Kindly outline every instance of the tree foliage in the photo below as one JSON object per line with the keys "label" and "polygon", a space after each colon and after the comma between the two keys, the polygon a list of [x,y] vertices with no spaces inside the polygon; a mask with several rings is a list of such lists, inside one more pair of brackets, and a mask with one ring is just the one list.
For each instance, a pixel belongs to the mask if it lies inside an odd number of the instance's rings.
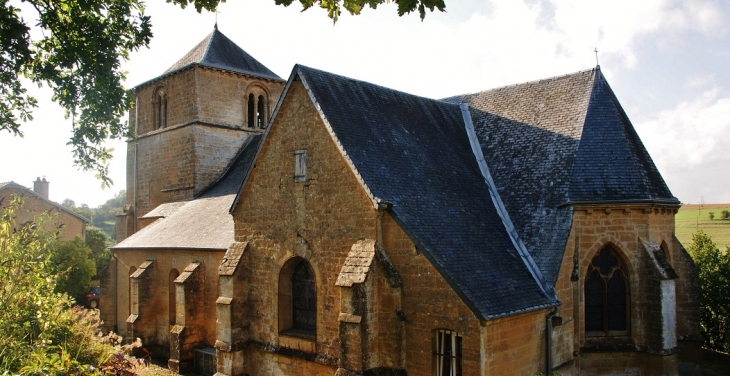
{"label": "tree foliage", "polygon": [[130,350],[119,346],[121,338],[112,333],[102,337],[99,332],[100,321],[97,311],[88,311],[80,307],[71,308],[72,303],[67,295],[56,292],[57,268],[52,259],[57,245],[54,235],[43,231],[43,222],[48,220],[48,214],[43,214],[31,221],[17,224],[15,218],[23,203],[22,197],[14,197],[9,205],[0,211],[0,374],[52,375],[132,374],[129,370],[132,366],[121,353]]}
{"label": "tree foliage", "polygon": [[730,250],[721,251],[704,231],[700,230],[693,235],[693,241],[687,250],[699,268],[699,275],[701,292],[700,317],[704,346],[711,349],[726,352],[730,351],[730,294],[728,294],[728,286],[730,286]]}
{"label": "tree foliage", "polygon": [[[35,10],[36,15],[15,6],[8,0],[4,0],[0,10],[0,123],[0,129],[22,137],[21,122],[32,120],[32,109],[37,106],[37,100],[28,94],[25,79],[40,86],[49,85],[53,92],[52,99],[64,108],[66,117],[72,119],[72,134],[68,144],[72,146],[75,164],[87,171],[95,171],[103,186],[112,184],[107,166],[112,150],[103,146],[104,140],[129,136],[127,124],[121,120],[132,104],[132,98],[124,88],[125,73],[121,68],[121,61],[129,59],[129,53],[143,47],[147,47],[152,37],[150,18],[144,14],[143,0],[21,0]],[[444,0],[299,0],[304,11],[316,5],[327,10],[329,17],[336,23],[343,8],[353,15],[359,14],[366,5],[375,10],[379,4],[392,1],[396,4],[400,16],[417,10],[423,20],[426,10],[445,10]],[[165,0],[182,8],[192,5],[199,13],[203,10],[214,11],[222,0]],[[34,25],[41,33],[32,33],[27,19],[38,18],[38,23]],[[294,0],[273,0],[278,5],[290,6]],[[33,38],[31,34],[42,37]]]}
{"label": "tree foliage", "polygon": [[[445,4],[443,0],[299,0],[303,8],[303,11],[311,8],[317,3],[322,8],[327,10],[329,18],[336,22],[341,14],[341,8],[343,8],[353,15],[358,15],[367,5],[372,9],[376,9],[378,5],[391,1],[397,4],[398,11],[398,15],[401,16],[418,10],[421,19],[425,19],[426,9],[432,12],[436,9],[440,11],[445,11]],[[294,0],[275,0],[276,5],[290,6]]]}
{"label": "tree foliage", "polygon": [[95,276],[99,276],[101,272],[108,264],[111,258],[111,253],[108,248],[110,247],[110,240],[106,233],[100,229],[89,225],[86,230],[86,234],[85,241],[86,245],[90,250],[89,258],[95,263]]}
{"label": "tree foliage", "polygon": [[[73,147],[74,160],[82,169],[95,171],[104,185],[111,183],[107,163],[112,151],[101,144],[107,138],[120,138],[127,135],[127,126],[121,119],[131,105],[131,98],[122,85],[125,77],[119,60],[128,58],[130,52],[148,44],[152,36],[149,17],[143,14],[143,3],[139,0],[92,0],[76,1],[54,0],[23,0],[38,13],[21,15],[21,9],[4,0],[0,11],[0,114],[0,131],[5,130],[22,137],[19,121],[32,120],[31,110],[37,105],[36,99],[28,95],[22,77],[37,85],[49,85],[54,93],[52,99],[65,109],[66,116],[73,119],[72,137],[68,143]],[[27,20],[37,15],[38,21],[36,27],[40,29],[42,37],[33,40]]]}
{"label": "tree foliage", "polygon": [[54,271],[57,276],[55,286],[55,291],[59,293],[66,293],[69,297],[74,297],[84,293],[91,287],[91,278],[96,275],[96,264],[90,257],[92,252],[83,240],[77,236],[73,241],[60,241],[53,251],[50,259],[54,268]]}
{"label": "tree foliage", "polygon": [[[112,198],[108,200],[103,204],[95,208],[91,208],[86,204],[77,205],[72,199],[66,199],[62,201],[61,206],[91,220],[91,225],[103,231],[111,242],[115,239],[116,214],[122,206],[126,205],[126,194],[125,190],[121,190]],[[89,245],[92,251],[96,249],[89,242],[89,230],[91,227],[87,229],[87,245]],[[113,245],[108,243],[107,247]]]}

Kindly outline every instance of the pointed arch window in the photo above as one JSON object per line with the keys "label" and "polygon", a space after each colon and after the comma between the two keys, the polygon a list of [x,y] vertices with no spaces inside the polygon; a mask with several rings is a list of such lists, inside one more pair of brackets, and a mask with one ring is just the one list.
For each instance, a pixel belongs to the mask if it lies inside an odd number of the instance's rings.
{"label": "pointed arch window", "polygon": [[611,248],[605,247],[592,260],[589,266],[584,288],[585,328],[587,335],[599,336],[628,334],[630,321],[629,314],[630,297],[628,275],[619,255]]}
{"label": "pointed arch window", "polygon": [[461,360],[462,346],[462,337],[455,331],[444,329],[434,330],[433,347],[433,374],[437,376],[462,376]]}

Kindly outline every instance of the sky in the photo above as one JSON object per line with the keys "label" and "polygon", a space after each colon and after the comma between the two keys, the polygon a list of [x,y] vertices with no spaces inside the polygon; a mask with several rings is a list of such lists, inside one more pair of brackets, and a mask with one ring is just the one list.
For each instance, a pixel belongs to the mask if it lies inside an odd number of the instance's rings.
{"label": "sky", "polygon": [[[273,0],[239,0],[221,4],[217,13],[198,13],[191,7],[183,10],[162,0],[147,0],[144,13],[151,16],[154,36],[149,46],[133,53],[123,65],[128,74],[126,84],[129,89],[161,74],[210,33],[216,21],[220,31],[285,80],[296,63],[426,97],[440,98],[592,69],[597,62],[673,194],[684,203],[730,203],[730,45],[730,0],[610,0],[445,0],[447,12],[428,13],[423,22],[416,13],[398,17],[395,4],[383,4],[375,10],[365,9],[356,17],[345,13],[334,26],[324,10],[316,7],[304,12],[296,1],[291,7],[276,6]],[[11,181],[30,187],[37,177],[45,177],[50,183],[50,199],[60,202],[68,198],[95,208],[125,187],[126,143],[118,140],[107,143],[116,150],[109,169],[115,186],[103,190],[94,173],[76,169],[68,143],[72,123],[50,99],[50,90],[31,88],[40,102],[32,122],[23,125],[24,139],[0,132],[0,182]]]}

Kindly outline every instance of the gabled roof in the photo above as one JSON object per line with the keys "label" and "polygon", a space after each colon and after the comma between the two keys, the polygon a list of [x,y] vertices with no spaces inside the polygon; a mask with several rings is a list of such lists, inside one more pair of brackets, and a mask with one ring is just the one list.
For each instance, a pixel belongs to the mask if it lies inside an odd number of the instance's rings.
{"label": "gabled roof", "polygon": [[248,139],[220,178],[202,191],[192,200],[162,204],[143,217],[159,219],[111,248],[116,250],[125,249],[177,249],[226,250],[234,240],[234,222],[228,210],[249,173],[263,138],[260,133]]}
{"label": "gabled roof", "polygon": [[296,78],[301,79],[327,127],[374,202],[386,202],[391,204],[389,211],[427,258],[478,317],[485,319],[536,309],[556,304],[555,298],[546,296],[515,248],[490,197],[489,191],[471,150],[461,111],[457,105],[411,95],[364,82],[296,65],[279,104],[285,100],[287,90]]}
{"label": "gabled roof", "polygon": [[572,221],[572,210],[569,205],[579,203],[638,203],[679,204],[668,189],[599,69],[592,70],[445,99],[448,103],[465,103],[469,105],[473,123],[485,158],[503,201],[522,240],[548,281],[555,282]]}
{"label": "gabled roof", "polygon": [[24,193],[30,194],[37,199],[41,200],[54,207],[59,211],[63,211],[85,222],[85,223],[89,223],[90,219],[87,218],[66,208],[55,202],[50,200],[42,195],[37,193],[32,189],[26,187],[12,181],[7,182],[0,182],[0,191],[13,188],[24,191]]}
{"label": "gabled roof", "polygon": [[284,81],[278,76],[242,49],[222,33],[216,27],[213,32],[205,38],[182,58],[165,71],[164,75],[183,69],[191,65],[197,65],[217,69],[221,69],[234,72],[279,81]]}

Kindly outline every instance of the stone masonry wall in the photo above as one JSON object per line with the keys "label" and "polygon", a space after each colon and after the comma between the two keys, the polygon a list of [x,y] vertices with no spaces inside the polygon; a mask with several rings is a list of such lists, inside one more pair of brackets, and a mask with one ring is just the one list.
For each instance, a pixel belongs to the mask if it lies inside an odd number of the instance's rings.
{"label": "stone masonry wall", "polygon": [[194,331],[204,330],[205,343],[209,346],[213,346],[216,340],[215,319],[216,311],[215,303],[218,294],[217,277],[217,268],[221,261],[225,251],[142,250],[115,250],[114,255],[116,260],[117,286],[117,311],[116,315],[117,327],[123,336],[129,336],[124,330],[126,320],[130,314],[129,287],[129,276],[131,267],[137,268],[148,259],[154,259],[155,266],[150,277],[151,289],[145,312],[155,312],[155,318],[145,318],[145,322],[152,322],[151,328],[145,328],[145,332],[150,333],[151,341],[146,346],[156,346],[163,350],[169,350],[170,327],[169,316],[170,290],[170,271],[175,268],[180,274],[192,262],[196,260],[202,261],[204,273],[202,277],[204,289],[199,293],[204,297],[203,301],[202,314],[192,317],[190,322],[186,322],[187,326],[195,325]]}
{"label": "stone masonry wall", "polygon": [[[560,311],[564,324],[559,330],[559,346],[564,348],[562,358],[554,360],[556,365],[568,362],[571,345],[567,342],[573,333],[574,339],[572,347],[579,356],[574,359],[582,374],[630,373],[645,374],[661,374],[676,369],[676,348],[666,355],[653,355],[661,327],[651,323],[662,319],[661,305],[657,300],[662,295],[655,291],[658,285],[657,277],[647,270],[647,256],[639,242],[639,238],[667,245],[668,258],[673,267],[677,268],[678,250],[672,243],[676,208],[656,206],[592,206],[574,208],[573,227],[566,246],[566,251],[556,287],[559,299],[563,304]],[[588,267],[597,253],[609,244],[620,254],[628,272],[630,296],[630,316],[629,331],[631,340],[636,350],[630,351],[615,349],[610,351],[611,343],[604,343],[608,348],[601,350],[595,348],[587,342],[584,329],[584,301],[583,288]],[[590,343],[596,343],[597,338],[593,337]],[[686,319],[678,316],[680,322]],[[566,374],[576,372],[568,370]]]}
{"label": "stone masonry wall", "polygon": [[[300,343],[306,353],[315,352],[319,363],[328,366],[334,373],[339,355],[339,314],[340,288],[334,285],[351,246],[361,238],[375,239],[376,212],[338,152],[315,111],[303,86],[298,81],[293,86],[270,133],[234,213],[236,241],[249,241],[249,248],[244,255],[246,268],[250,271],[248,302],[249,307],[250,339],[259,346],[273,351],[291,339],[279,334],[277,306],[279,273],[286,261],[295,255],[308,260],[315,274],[317,294],[317,319],[316,340]],[[307,180],[301,183],[294,183],[295,150],[307,149]],[[267,374],[266,366],[255,361],[258,357],[249,352],[247,373],[252,374]],[[303,368],[293,365],[312,363],[295,361],[284,374],[299,375]]]}
{"label": "stone masonry wall", "polygon": [[[200,67],[196,67],[179,72],[138,88],[136,92],[137,107],[130,110],[129,124],[136,128],[137,141],[128,141],[127,166],[127,203],[135,208],[131,213],[138,219],[162,203],[189,199],[216,180],[222,173],[251,134],[263,132],[264,130],[244,127],[245,98],[248,90],[254,85],[269,93],[269,110],[273,109],[285,83],[254,78]],[[165,127],[158,129],[156,123],[156,96],[160,89],[167,93],[167,121]],[[144,226],[138,222],[136,226],[137,231]]]}

